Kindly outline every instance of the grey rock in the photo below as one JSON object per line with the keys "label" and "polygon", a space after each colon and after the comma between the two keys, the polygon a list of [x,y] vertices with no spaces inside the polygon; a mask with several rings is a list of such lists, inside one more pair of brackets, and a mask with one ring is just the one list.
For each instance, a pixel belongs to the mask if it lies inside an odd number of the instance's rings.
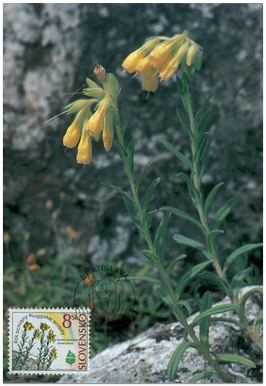
{"label": "grey rock", "polygon": [[[122,88],[119,109],[123,121],[127,105],[130,109],[130,120],[125,139],[127,145],[134,135],[136,139],[136,179],[148,162],[152,160],[153,164],[140,190],[142,195],[154,179],[161,175],[161,180],[149,209],[165,205],[176,206],[194,216],[194,211],[187,194],[187,189],[175,175],[186,168],[160,144],[159,139],[166,139],[185,155],[190,157],[190,146],[176,116],[176,108],[181,106],[174,79],[160,86],[157,92],[148,99],[141,89],[140,80],[121,71],[121,64],[128,54],[140,46],[146,38],[157,34],[170,36],[188,29],[189,35],[204,48],[203,69],[193,78],[195,112],[210,93],[214,94],[210,103],[213,113],[210,124],[210,161],[203,179],[203,194],[207,195],[218,182],[226,181],[211,208],[210,221],[223,203],[233,196],[241,194],[242,199],[227,220],[230,233],[230,242],[224,237],[218,237],[221,259],[229,242],[235,249],[244,243],[261,241],[262,235],[262,4],[85,4],[7,4],[3,5],[4,39],[4,230],[9,232],[18,257],[45,247],[47,252],[40,264],[55,256],[62,259],[70,253],[93,264],[97,261],[123,260],[129,271],[146,263],[140,251],[146,248],[145,243],[130,221],[120,195],[99,182],[109,183],[129,191],[128,183],[114,145],[109,154],[104,151],[101,141],[93,145],[93,162],[87,168],[75,163],[76,150],[65,151],[61,140],[72,118],[64,114],[43,127],[44,122],[62,111],[72,99],[67,93],[73,93],[85,84],[85,79],[93,74],[93,61],[102,64],[106,70],[116,75]],[[177,232],[201,240],[201,236],[195,228],[184,220],[173,218],[170,223],[165,255],[170,261],[177,253],[188,253],[187,265],[200,258],[197,253],[175,244],[171,236]],[[56,223],[45,205],[47,200],[53,200]],[[253,263],[260,266],[262,259],[260,250],[252,254]],[[66,230],[69,225],[79,236],[78,241],[70,239]],[[23,241],[26,231],[32,235],[26,247]],[[155,217],[153,232],[159,221],[159,217]],[[6,264],[12,263],[5,258]]]}
{"label": "grey rock", "polygon": [[[185,341],[183,335],[185,330],[180,323],[163,324],[159,323],[132,339],[115,345],[106,349],[90,360],[90,374],[70,375],[64,375],[57,383],[186,383],[196,374],[205,371],[212,371],[212,369],[198,351],[190,347],[185,352],[181,359],[174,379],[170,382],[167,373],[167,367],[170,359],[178,345]],[[235,383],[262,383],[262,357],[255,345],[243,330],[235,324],[223,322],[210,323],[209,338],[210,355],[233,354],[243,356],[255,362],[257,368],[253,370],[246,366],[235,363],[227,364],[222,367]],[[262,308],[262,294],[257,292],[246,301],[245,314],[249,325],[253,326]],[[230,318],[237,321],[237,316],[232,312],[222,313],[214,316]],[[222,381],[212,377],[198,382],[200,383],[218,383]],[[240,298],[249,290],[255,287],[245,287],[240,290]],[[231,303],[227,297],[216,305],[221,305]],[[199,313],[195,313],[187,319],[188,323],[192,322]],[[199,334],[199,329],[195,326],[195,333]]]}

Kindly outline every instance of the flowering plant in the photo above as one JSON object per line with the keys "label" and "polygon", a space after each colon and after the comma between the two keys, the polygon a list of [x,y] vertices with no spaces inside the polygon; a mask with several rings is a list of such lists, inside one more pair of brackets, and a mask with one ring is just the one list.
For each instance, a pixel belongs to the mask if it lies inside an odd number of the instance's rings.
{"label": "flowering plant", "polygon": [[[131,190],[131,194],[113,185],[108,185],[123,195],[125,205],[132,220],[146,241],[148,248],[142,253],[157,269],[161,279],[147,276],[128,277],[128,279],[144,280],[152,284],[156,293],[171,309],[177,320],[184,326],[186,341],[178,346],[171,359],[168,368],[168,374],[170,381],[174,378],[180,360],[187,347],[195,348],[213,368],[213,372],[203,372],[191,377],[191,383],[207,377],[215,377],[231,384],[232,380],[219,363],[236,362],[252,367],[256,367],[252,361],[242,356],[225,354],[215,356],[209,352],[209,324],[222,318],[212,316],[220,313],[235,311],[239,319],[238,323],[257,345],[258,350],[262,350],[262,341],[260,337],[260,326],[263,314],[258,315],[253,331],[245,319],[244,308],[246,299],[261,288],[253,288],[239,300],[239,289],[244,279],[249,275],[251,267],[240,270],[230,280],[227,275],[228,267],[240,256],[262,245],[260,244],[247,244],[230,253],[222,266],[217,251],[215,237],[224,233],[221,227],[224,220],[240,199],[240,196],[232,198],[218,210],[213,220],[208,217],[209,208],[216,194],[223,184],[222,182],[215,186],[206,198],[201,191],[201,180],[207,164],[210,144],[207,129],[211,111],[204,112],[209,101],[210,96],[197,113],[193,112],[191,96],[192,96],[191,79],[196,70],[200,70],[201,66],[202,48],[190,39],[186,32],[171,38],[161,37],[153,37],[126,58],[122,65],[125,71],[143,76],[142,87],[149,92],[155,92],[160,80],[166,82],[172,77],[180,65],[183,73],[181,78],[177,77],[177,86],[188,120],[184,119],[182,112],[177,110],[179,120],[191,144],[191,155],[189,159],[168,142],[163,140],[161,142],[178,160],[186,165],[190,173],[179,173],[178,177],[187,184],[192,202],[196,212],[195,218],[175,207],[163,207],[159,209],[165,213],[153,238],[151,234],[150,226],[157,209],[149,210],[150,201],[160,181],[159,177],[152,182],[142,198],[139,194],[139,188],[148,171],[151,163],[146,166],[140,176],[136,177],[134,173],[134,154],[135,138],[125,147],[124,136],[129,120],[129,108],[126,113],[124,122],[121,126],[117,105],[117,98],[120,92],[119,84],[113,74],[106,74],[102,66],[96,66],[95,73],[102,84],[102,88],[87,78],[88,88],[82,92],[91,99],[73,102],[65,108],[67,113],[76,113],[76,117],[65,135],[63,142],[69,148],[76,146],[79,140],[77,162],[87,164],[91,162],[91,143],[93,139],[98,140],[102,136],[105,149],[109,152],[113,141],[113,126],[116,130],[117,138],[115,142],[119,155],[123,162]],[[187,256],[179,255],[170,264],[164,261],[164,243],[171,215],[185,219],[200,229],[206,240],[205,244],[183,235],[175,235],[174,239],[177,243],[186,245],[202,252],[206,261],[196,265],[185,274],[174,289],[171,279],[172,270],[178,262]],[[200,314],[188,325],[184,310],[189,314],[193,311],[189,302],[180,299],[186,285],[197,275],[216,282],[220,289],[229,297],[232,304],[213,306],[210,291],[206,292],[203,298]],[[212,264],[216,273],[212,273],[205,269]],[[96,102],[96,111],[91,112],[91,107]],[[232,323],[237,323],[229,317],[225,321]],[[199,325],[199,334],[194,330]]]}

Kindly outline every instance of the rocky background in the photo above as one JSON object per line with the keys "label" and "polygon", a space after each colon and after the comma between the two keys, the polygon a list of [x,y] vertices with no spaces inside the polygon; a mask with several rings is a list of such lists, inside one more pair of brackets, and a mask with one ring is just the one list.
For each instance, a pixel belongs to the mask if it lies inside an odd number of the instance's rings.
{"label": "rocky background", "polygon": [[[43,247],[47,253],[37,261],[41,266],[53,258],[62,259],[71,255],[95,266],[107,261],[114,262],[122,260],[130,275],[132,267],[141,267],[146,263],[141,251],[147,247],[127,214],[121,196],[100,182],[109,183],[128,190],[128,183],[115,147],[107,154],[101,142],[93,143],[93,160],[89,166],[78,165],[75,160],[76,149],[65,151],[62,138],[73,117],[63,115],[43,126],[45,121],[64,110],[65,106],[79,96],[70,95],[84,85],[86,77],[93,75],[94,62],[102,65],[107,71],[116,75],[122,89],[119,100],[120,116],[124,118],[127,106],[131,107],[126,142],[136,137],[136,177],[150,160],[153,164],[142,187],[141,194],[156,177],[162,176],[152,203],[151,210],[168,204],[194,215],[186,187],[176,176],[178,172],[187,170],[160,144],[159,139],[166,139],[186,155],[190,154],[189,144],[176,115],[176,108],[182,108],[181,101],[176,89],[175,77],[167,83],[160,84],[157,92],[149,97],[142,91],[139,77],[132,78],[126,73],[122,74],[121,64],[127,55],[142,45],[147,37],[159,35],[170,36],[187,30],[190,37],[204,48],[203,69],[193,77],[194,111],[198,109],[209,95],[213,94],[209,107],[213,109],[209,131],[212,142],[208,167],[203,179],[203,193],[207,194],[219,182],[226,181],[211,208],[213,216],[223,203],[237,194],[243,198],[227,219],[228,236],[219,237],[221,259],[227,246],[236,248],[245,243],[262,241],[262,26],[263,12],[261,4],[23,4],[16,3],[3,5],[4,39],[4,231],[9,233],[11,240],[11,258],[6,256],[4,264],[9,265]],[[202,257],[189,248],[183,248],[172,241],[172,235],[178,233],[201,240],[201,236],[192,225],[174,217],[170,223],[166,252],[167,259],[184,252],[188,255],[186,264],[193,264]],[[259,250],[249,255],[256,266],[261,264],[262,258]],[[163,217],[159,210],[153,226]],[[25,242],[25,234],[30,234],[30,239]]]}

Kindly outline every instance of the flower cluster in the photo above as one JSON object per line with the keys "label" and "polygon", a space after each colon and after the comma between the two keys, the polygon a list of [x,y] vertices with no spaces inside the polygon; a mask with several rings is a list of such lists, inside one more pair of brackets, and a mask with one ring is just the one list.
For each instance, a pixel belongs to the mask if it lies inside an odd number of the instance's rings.
{"label": "flower cluster", "polygon": [[[97,142],[102,136],[104,146],[107,152],[111,149],[113,138],[113,117],[117,108],[117,100],[120,90],[118,82],[113,74],[106,74],[104,68],[98,65],[94,68],[94,72],[97,77],[103,84],[103,88],[88,78],[86,80],[88,88],[83,89],[83,94],[91,99],[85,99],[78,100],[68,105],[66,108],[67,114],[76,113],[76,117],[68,129],[63,139],[63,144],[68,148],[74,148],[78,143],[77,163],[90,164],[92,157],[92,141],[94,138]],[[93,104],[97,104],[92,114],[91,109]]]}
{"label": "flower cluster", "polygon": [[24,325],[24,329],[26,330],[30,330],[29,331],[35,327],[31,324],[32,323],[26,322]]}
{"label": "flower cluster", "polygon": [[49,335],[49,343],[55,343],[56,339],[56,336],[52,330],[50,329],[48,333]]}
{"label": "flower cluster", "polygon": [[158,74],[161,81],[167,82],[177,70],[180,64],[184,67],[185,65],[189,67],[194,64],[196,69],[199,70],[201,65],[201,47],[189,38],[188,38],[186,30],[182,34],[176,35],[172,38],[160,37],[151,38],[142,46],[137,50],[130,54],[125,60],[121,66],[129,73],[135,72],[142,77],[143,74],[142,88],[147,91],[155,92],[158,87]]}
{"label": "flower cluster", "polygon": [[45,331],[49,329],[51,327],[47,325],[48,324],[42,323],[40,325],[41,330]]}

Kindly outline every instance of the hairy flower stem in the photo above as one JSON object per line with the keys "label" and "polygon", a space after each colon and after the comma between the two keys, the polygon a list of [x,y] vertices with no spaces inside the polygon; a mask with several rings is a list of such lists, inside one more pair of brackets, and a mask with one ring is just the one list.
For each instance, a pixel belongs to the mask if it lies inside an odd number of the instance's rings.
{"label": "hairy flower stem", "polygon": [[[185,317],[180,307],[176,306],[174,312],[176,317],[180,322],[183,326],[194,342],[200,347],[200,351],[211,366],[213,366],[216,371],[224,382],[230,383],[234,383],[221,369],[219,366],[211,357],[199,340],[194,331],[187,322]],[[173,304],[177,304],[177,298],[170,282],[170,279],[160,262],[158,257],[154,246],[148,229],[143,229],[144,237],[149,247],[151,252],[157,257],[157,261],[153,261],[161,275],[166,287],[169,294],[172,300]],[[127,157],[123,157],[126,173],[129,179],[130,184],[135,205],[137,211],[140,219],[142,223],[144,217],[138,195],[132,172],[131,171]],[[126,150],[124,144],[123,136],[120,125],[116,124],[116,129],[120,145]],[[198,167],[195,167],[196,172]]]}

